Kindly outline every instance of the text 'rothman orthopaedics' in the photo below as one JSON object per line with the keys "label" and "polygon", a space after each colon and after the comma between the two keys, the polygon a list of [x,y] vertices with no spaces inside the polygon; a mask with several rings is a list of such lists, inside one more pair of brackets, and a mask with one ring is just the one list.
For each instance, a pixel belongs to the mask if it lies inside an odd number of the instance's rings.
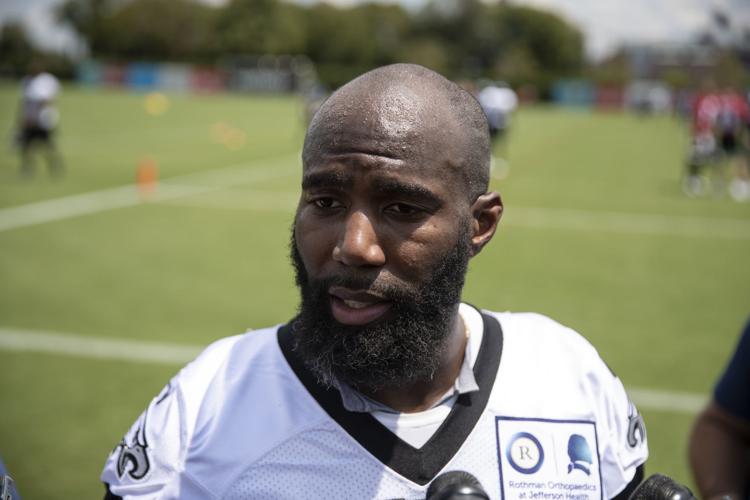
{"label": "text 'rothman orthopaedics'", "polygon": [[583,483],[569,483],[549,481],[543,482],[509,481],[508,486],[513,489],[542,490],[540,491],[533,491],[523,494],[524,498],[530,499],[549,500],[570,500],[587,499],[589,496],[582,492],[596,491],[597,489],[595,485]]}

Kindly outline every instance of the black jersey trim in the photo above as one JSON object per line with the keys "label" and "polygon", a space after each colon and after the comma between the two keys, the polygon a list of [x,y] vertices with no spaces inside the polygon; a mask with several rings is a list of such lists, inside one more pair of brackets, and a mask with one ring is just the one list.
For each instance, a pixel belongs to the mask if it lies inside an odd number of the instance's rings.
{"label": "black jersey trim", "polygon": [[640,464],[637,468],[633,478],[619,494],[615,496],[612,500],[628,500],[631,496],[635,490],[640,484],[643,480],[645,476],[645,468],[644,464]]}
{"label": "black jersey trim", "polygon": [[103,499],[104,500],[123,500],[122,497],[116,495],[112,493],[110,489],[110,485],[108,483],[104,483],[106,489],[105,491],[105,495]]}
{"label": "black jersey trim", "polygon": [[425,485],[437,475],[457,452],[474,428],[486,406],[495,381],[502,354],[503,336],[499,321],[495,317],[480,312],[483,318],[484,330],[482,342],[473,368],[479,391],[459,395],[450,413],[439,429],[421,448],[417,449],[400,439],[370,414],[349,411],[344,408],[338,389],[323,386],[307,368],[294,350],[294,342],[289,325],[282,326],[278,332],[278,340],[282,352],[293,371],[308,391],[328,414],[333,419],[362,446],[385,465],[404,477],[420,485]]}

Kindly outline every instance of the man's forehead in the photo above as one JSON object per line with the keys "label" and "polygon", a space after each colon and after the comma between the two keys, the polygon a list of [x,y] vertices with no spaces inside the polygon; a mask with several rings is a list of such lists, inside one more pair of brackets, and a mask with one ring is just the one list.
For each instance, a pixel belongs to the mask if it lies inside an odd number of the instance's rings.
{"label": "man's forehead", "polygon": [[372,141],[352,142],[340,141],[336,152],[322,151],[317,155],[307,158],[303,165],[302,189],[311,189],[315,187],[325,187],[351,190],[359,180],[358,186],[365,187],[369,193],[386,195],[395,194],[434,199],[461,195],[466,187],[463,168],[450,158],[445,150],[407,147],[392,149],[388,141],[382,142]]}
{"label": "man's forehead", "polygon": [[448,182],[445,176],[431,175],[427,169],[412,168],[405,162],[384,158],[370,158],[366,155],[359,155],[334,157],[330,162],[317,163],[305,169],[302,178],[302,188],[306,190],[332,188],[346,190],[363,189],[373,194],[391,195],[396,194],[427,198],[443,197],[456,186],[456,182]]}
{"label": "man's forehead", "polygon": [[429,175],[429,170],[425,168],[415,168],[406,161],[378,155],[366,154],[358,152],[346,153],[348,154],[325,155],[317,161],[307,164],[304,169],[302,179],[304,184],[327,182],[334,184],[353,184],[358,178],[366,178],[371,181],[378,182],[384,182],[390,179],[396,180],[401,179],[411,182],[427,181],[434,176]]}
{"label": "man's forehead", "polygon": [[396,177],[413,181],[430,183],[449,182],[454,183],[463,176],[463,165],[455,151],[448,148],[441,148],[437,145],[431,148],[406,144],[398,145],[391,141],[357,140],[345,137],[331,150],[324,146],[317,154],[308,156],[303,163],[303,179],[309,172],[318,171],[336,172],[342,176],[367,175],[371,177]]}
{"label": "man's forehead", "polygon": [[428,90],[420,90],[407,85],[394,84],[384,88],[369,89],[363,85],[341,91],[330,98],[311,125],[306,143],[305,160],[312,156],[323,154],[333,154],[357,151],[394,158],[413,159],[430,156],[436,160],[441,160],[440,156],[459,146],[461,129],[448,104]]}

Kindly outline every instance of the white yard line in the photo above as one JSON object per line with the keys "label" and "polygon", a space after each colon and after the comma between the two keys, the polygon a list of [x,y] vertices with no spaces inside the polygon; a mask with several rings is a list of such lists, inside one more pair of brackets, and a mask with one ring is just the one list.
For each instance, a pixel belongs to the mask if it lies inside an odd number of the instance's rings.
{"label": "white yard line", "polygon": [[289,166],[282,167],[272,164],[288,156],[283,156],[206,171],[172,177],[161,181],[152,196],[144,196],[135,185],[128,185],[11,207],[0,209],[0,232],[13,229],[121,208],[130,207],[151,201],[166,201],[219,190],[239,184],[256,182],[286,175],[292,172],[298,165],[289,154]]}
{"label": "white yard line", "polygon": [[703,408],[708,401],[708,397],[703,395],[692,393],[667,391],[644,388],[628,387],[627,390],[628,394],[639,408],[643,409],[654,410],[669,411],[679,413],[695,414]]}
{"label": "white yard line", "polygon": [[[144,197],[134,184],[18,206],[0,209],[0,232],[115,209],[135,206],[145,202],[164,202],[210,208],[293,212],[297,193],[240,190],[227,197],[226,189],[292,174],[298,167],[298,154],[280,156],[232,166],[173,177],[161,181],[152,197]],[[514,227],[594,231],[646,235],[665,235],[685,237],[750,240],[750,221],[732,218],[616,212],[576,209],[527,207],[511,205],[507,207],[501,225]]]}
{"label": "white yard line", "polygon": [[[4,231],[96,213],[114,209],[135,206],[147,200],[134,185],[119,187],[44,201],[4,209],[0,209],[0,232]],[[183,186],[161,185],[154,200],[170,199],[202,193],[220,188],[205,186]]]}
{"label": "white yard line", "polygon": [[[23,352],[32,352],[88,358],[144,363],[169,364],[182,365],[195,358],[202,351],[203,346],[157,342],[100,338],[74,335],[55,332],[5,328],[0,328],[0,350]],[[696,414],[705,404],[708,399],[704,395],[692,393],[665,391],[645,388],[629,387],[628,393],[638,407],[643,410],[661,411],[688,414]]]}
{"label": "white yard line", "polygon": [[251,189],[231,189],[224,189],[219,192],[207,193],[203,196],[184,197],[179,199],[167,200],[163,203],[175,206],[214,209],[277,212],[293,213],[299,199],[299,193],[262,191]]}
{"label": "white yard line", "polygon": [[642,234],[733,239],[745,240],[750,239],[750,220],[715,217],[616,212],[558,208],[542,208],[511,206],[506,209],[502,222],[512,226],[595,231]]}
{"label": "white yard line", "polygon": [[29,330],[8,328],[0,328],[0,350],[35,352],[89,358],[163,364],[184,364],[193,359],[202,351],[203,347],[190,345],[102,338],[64,334],[56,332]]}

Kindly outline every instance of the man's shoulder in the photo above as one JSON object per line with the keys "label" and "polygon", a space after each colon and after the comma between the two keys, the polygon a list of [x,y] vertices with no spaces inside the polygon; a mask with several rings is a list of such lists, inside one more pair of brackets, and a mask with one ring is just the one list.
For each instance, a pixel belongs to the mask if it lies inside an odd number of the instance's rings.
{"label": "man's shoulder", "polygon": [[611,373],[595,348],[583,335],[545,315],[531,312],[499,312],[482,311],[498,319],[503,333],[502,357],[501,366],[515,369],[528,368],[532,362],[537,367],[545,366],[543,372],[548,374],[554,371],[559,375],[564,373],[568,376],[589,376],[592,371],[609,376]]}
{"label": "man's shoulder", "polygon": [[482,313],[491,315],[503,322],[508,322],[517,325],[531,325],[529,324],[543,325],[549,327],[563,327],[563,325],[551,318],[543,314],[535,312],[495,311],[484,309],[482,309]]}
{"label": "man's shoulder", "polygon": [[[329,419],[306,391],[288,364],[278,342],[279,325],[221,340],[209,347],[204,354],[207,364],[212,364],[214,369],[209,382],[193,379],[184,390],[188,392],[206,383],[204,390],[190,397],[191,401],[185,405],[188,410],[187,419],[191,436],[184,473],[214,493],[224,491],[251,466],[284,443],[307,430],[326,425]],[[194,421],[189,419],[194,411]]]}
{"label": "man's shoulder", "polygon": [[482,312],[497,319],[502,328],[504,339],[517,340],[532,343],[543,341],[558,344],[568,344],[586,349],[593,348],[585,337],[573,329],[543,314],[532,312],[498,312],[483,310]]}
{"label": "man's shoulder", "polygon": [[213,342],[206,347],[201,356],[226,356],[238,350],[255,352],[263,350],[273,346],[276,341],[277,333],[282,324],[280,324],[260,329],[248,329],[244,333],[222,338]]}
{"label": "man's shoulder", "polygon": [[589,341],[575,331],[544,315],[533,313],[490,313],[500,321],[503,332],[502,359],[488,408],[498,419],[519,422],[544,422],[538,427],[559,432],[567,440],[573,427],[582,430],[592,423],[599,441],[597,446],[601,463],[608,466],[603,479],[605,492],[616,495],[633,479],[636,467],[643,463],[648,455],[645,428],[636,408],[629,400],[622,383],[609,368]]}
{"label": "man's shoulder", "polygon": [[264,357],[272,356],[277,349],[277,332],[280,325],[256,330],[249,330],[242,334],[222,338],[211,343],[192,361],[186,365],[180,373],[180,377],[183,383],[190,383],[194,381],[209,381],[215,373],[221,369],[225,369],[232,365],[239,365],[245,367],[252,364],[255,360],[261,361]]}
{"label": "man's shoulder", "polygon": [[[220,493],[248,467],[292,437],[307,429],[326,424],[325,415],[295,378],[282,353],[277,340],[278,326],[221,339],[211,344],[179,373],[152,402],[131,429],[107,462],[101,479],[110,486],[113,493],[123,496],[153,487],[166,488],[180,488],[181,498],[206,498],[206,492]],[[138,458],[132,456],[138,446],[148,461],[137,474],[130,474],[124,466]],[[202,493],[195,493],[196,488],[203,488]]]}

